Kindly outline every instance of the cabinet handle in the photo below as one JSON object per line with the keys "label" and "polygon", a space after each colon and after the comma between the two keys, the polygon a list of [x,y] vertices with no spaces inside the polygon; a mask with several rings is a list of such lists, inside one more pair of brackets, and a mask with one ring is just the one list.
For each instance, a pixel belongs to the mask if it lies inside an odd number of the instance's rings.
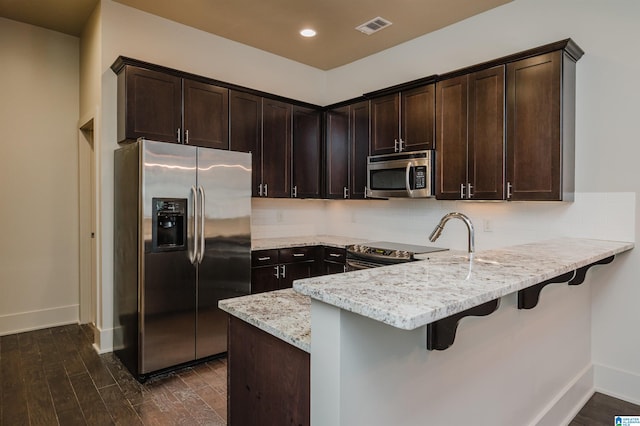
{"label": "cabinet handle", "polygon": [[473,197],[472,188],[473,190],[473,185],[472,185],[469,183],[467,183],[467,198],[470,199]]}
{"label": "cabinet handle", "polygon": [[279,279],[280,277],[280,272],[279,274],[280,269],[279,266],[274,266],[275,272],[274,276]]}
{"label": "cabinet handle", "polygon": [[341,254],[331,253],[328,255],[331,257],[342,257],[342,255]]}
{"label": "cabinet handle", "polygon": [[263,185],[261,182],[259,185],[258,192],[259,192],[258,196],[261,197],[263,196]]}
{"label": "cabinet handle", "polygon": [[303,253],[295,253],[294,252],[293,257],[303,257],[306,255]]}
{"label": "cabinet handle", "polygon": [[345,187],[347,186],[343,187],[343,197],[344,199],[348,199],[349,197],[349,191],[347,187]]}
{"label": "cabinet handle", "polygon": [[185,130],[185,144],[189,144],[189,130],[187,130],[189,129]]}
{"label": "cabinet handle", "polygon": [[267,197],[268,195],[268,187],[266,183],[264,185],[264,195],[262,196]]}
{"label": "cabinet handle", "polygon": [[399,140],[399,151],[397,152],[403,152],[405,149],[406,148],[405,143],[402,139],[401,137]]}
{"label": "cabinet handle", "polygon": [[461,183],[460,188],[460,198],[463,199],[465,198],[465,187],[464,183]]}
{"label": "cabinet handle", "polygon": [[367,186],[365,186],[364,191],[364,197],[365,199],[368,198],[368,192],[369,190]]}
{"label": "cabinet handle", "polygon": [[512,184],[509,182],[507,182],[507,197],[505,198],[510,199],[512,196]]}
{"label": "cabinet handle", "polygon": [[177,128],[177,143],[181,143],[181,128]]}
{"label": "cabinet handle", "polygon": [[281,278],[286,278],[286,265],[281,265]]}
{"label": "cabinet handle", "polygon": [[297,186],[296,184],[293,188],[292,195],[293,198],[297,198]]}
{"label": "cabinet handle", "polygon": [[259,256],[258,261],[264,261],[269,260],[272,258],[269,256],[265,256],[267,257],[260,257]]}
{"label": "cabinet handle", "polygon": [[397,139],[394,139],[394,152],[399,152],[399,144]]}

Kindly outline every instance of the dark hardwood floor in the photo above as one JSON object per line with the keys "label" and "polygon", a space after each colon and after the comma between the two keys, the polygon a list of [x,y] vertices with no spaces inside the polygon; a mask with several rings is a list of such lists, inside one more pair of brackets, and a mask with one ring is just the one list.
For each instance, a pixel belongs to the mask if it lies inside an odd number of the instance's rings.
{"label": "dark hardwood floor", "polygon": [[596,392],[589,400],[574,419],[572,421],[569,426],[579,426],[606,425],[610,426],[615,425],[614,416],[640,416],[640,405],[633,404],[601,393]]}
{"label": "dark hardwood floor", "polygon": [[[0,426],[31,425],[226,425],[227,366],[226,359],[218,359],[147,381],[142,385],[134,379],[113,354],[98,355],[92,348],[92,329],[88,326],[69,325],[0,337]],[[601,394],[596,392],[573,420],[569,426],[612,426],[616,415],[640,415],[640,406]]]}
{"label": "dark hardwood floor", "polygon": [[217,359],[158,378],[149,380],[143,385],[136,381],[113,354],[98,355],[92,347],[92,329],[88,326],[71,325],[0,337],[0,426],[27,425],[206,425],[226,425],[226,359]]}

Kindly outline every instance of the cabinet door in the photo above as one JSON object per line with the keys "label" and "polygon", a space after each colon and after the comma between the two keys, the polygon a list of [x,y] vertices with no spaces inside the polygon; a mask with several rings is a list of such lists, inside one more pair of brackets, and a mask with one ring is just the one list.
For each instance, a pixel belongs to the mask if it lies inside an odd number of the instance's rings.
{"label": "cabinet door", "polygon": [[370,126],[369,101],[363,101],[350,106],[350,170],[349,175],[350,179],[349,188],[349,198],[354,199],[364,199],[367,182],[367,157],[369,154]]}
{"label": "cabinet door", "polygon": [[134,140],[140,137],[152,140],[167,142],[180,142],[182,115],[181,105],[182,99],[181,78],[167,74],[127,65],[124,71],[118,75],[118,110],[119,114],[118,121],[118,140],[122,141],[127,139]]}
{"label": "cabinet door", "polygon": [[562,200],[562,181],[561,100],[562,50],[547,54],[507,64],[507,182],[511,184],[511,200]]}
{"label": "cabinet door", "polygon": [[345,189],[349,187],[349,106],[332,110],[326,112],[326,192],[325,196],[328,198],[339,199],[345,198]]}
{"label": "cabinet door", "polygon": [[291,288],[294,280],[312,277],[314,269],[315,263],[314,261],[305,261],[307,262],[292,263],[281,265],[280,289]]}
{"label": "cabinet door", "polygon": [[466,186],[467,180],[467,111],[468,77],[467,75],[445,80],[437,83],[437,110],[436,114],[437,120],[436,169],[436,199],[461,199],[461,184]]}
{"label": "cabinet door", "polygon": [[235,151],[252,153],[252,196],[256,197],[259,196],[259,186],[262,182],[262,98],[258,96],[236,91],[230,91],[229,97],[230,123],[230,150]]}
{"label": "cabinet door", "polygon": [[263,292],[276,290],[280,288],[279,272],[281,267],[280,265],[269,265],[271,266],[255,267],[251,269],[251,294],[254,294]]}
{"label": "cabinet door", "polygon": [[504,113],[505,109],[504,84],[504,65],[496,67],[474,73],[469,76],[469,87],[468,130],[469,142],[468,163],[469,167],[468,174],[469,181],[472,185],[471,199],[488,200],[504,200]]}
{"label": "cabinet door", "polygon": [[333,274],[342,273],[346,272],[346,267],[344,263],[337,263],[325,261],[324,264],[325,269],[323,274],[328,275]]}
{"label": "cabinet door", "polygon": [[184,140],[186,144],[204,147],[222,149],[229,149],[229,118],[228,89],[191,80],[183,79],[184,110]]}
{"label": "cabinet door", "polygon": [[425,86],[406,91],[401,94],[402,102],[401,113],[402,121],[401,138],[403,141],[403,151],[411,151],[433,149],[435,145],[435,84],[430,84]]}
{"label": "cabinet door", "polygon": [[291,124],[292,106],[286,103],[263,98],[263,180],[263,184],[267,186],[267,196],[279,198],[290,197],[291,183]]}
{"label": "cabinet door", "polygon": [[371,151],[372,155],[391,153],[396,152],[396,144],[399,138],[399,110],[400,96],[399,93],[381,97],[371,100]]}
{"label": "cabinet door", "polygon": [[320,112],[316,110],[299,107],[295,107],[293,111],[293,146],[292,165],[293,169],[292,182],[295,188],[295,196],[299,198],[320,198],[321,192],[321,178],[322,152],[320,128]]}

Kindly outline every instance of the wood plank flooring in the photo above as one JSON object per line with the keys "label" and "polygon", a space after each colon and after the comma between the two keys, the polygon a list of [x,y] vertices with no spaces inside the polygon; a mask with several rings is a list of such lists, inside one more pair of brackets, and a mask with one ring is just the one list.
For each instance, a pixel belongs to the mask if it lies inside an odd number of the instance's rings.
{"label": "wood plank flooring", "polygon": [[640,405],[636,405],[601,393],[596,392],[589,400],[568,426],[581,426],[604,425],[612,426],[615,425],[614,416],[640,416]]}
{"label": "wood plank flooring", "polygon": [[[70,325],[0,337],[0,426],[33,425],[201,425],[226,425],[227,398],[226,359],[214,360],[139,384],[113,354],[97,355],[92,347],[93,332],[90,326]],[[640,415],[640,406],[601,394],[596,392],[568,426],[611,426],[615,415]]]}
{"label": "wood plank flooring", "polygon": [[226,359],[214,360],[139,384],[113,354],[97,355],[92,346],[92,329],[88,326],[71,325],[0,337],[0,425],[64,425],[226,425],[226,386]]}

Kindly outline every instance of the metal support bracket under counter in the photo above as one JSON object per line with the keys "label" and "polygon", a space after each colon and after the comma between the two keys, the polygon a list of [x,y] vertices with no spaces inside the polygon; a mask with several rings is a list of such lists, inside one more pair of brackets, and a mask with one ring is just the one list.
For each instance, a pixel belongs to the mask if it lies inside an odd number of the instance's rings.
{"label": "metal support bracket under counter", "polygon": [[547,280],[518,292],[518,309],[533,309],[538,303],[540,294],[543,288],[550,284],[559,283],[566,283],[569,285],[580,285],[585,281],[587,270],[596,265],[610,264],[616,256],[612,255],[575,270]]}
{"label": "metal support bracket under counter", "polygon": [[[454,343],[459,321],[463,318],[469,316],[487,316],[498,310],[500,299],[496,299],[428,324],[427,325],[427,343],[426,345],[428,350],[444,350],[450,347]],[[518,309],[531,309],[538,305],[541,290],[549,284],[560,283],[566,283],[573,286],[582,284],[585,280],[587,271],[594,266],[608,264],[614,260],[615,256],[613,255],[572,271],[565,273],[522,290],[518,291]]]}

